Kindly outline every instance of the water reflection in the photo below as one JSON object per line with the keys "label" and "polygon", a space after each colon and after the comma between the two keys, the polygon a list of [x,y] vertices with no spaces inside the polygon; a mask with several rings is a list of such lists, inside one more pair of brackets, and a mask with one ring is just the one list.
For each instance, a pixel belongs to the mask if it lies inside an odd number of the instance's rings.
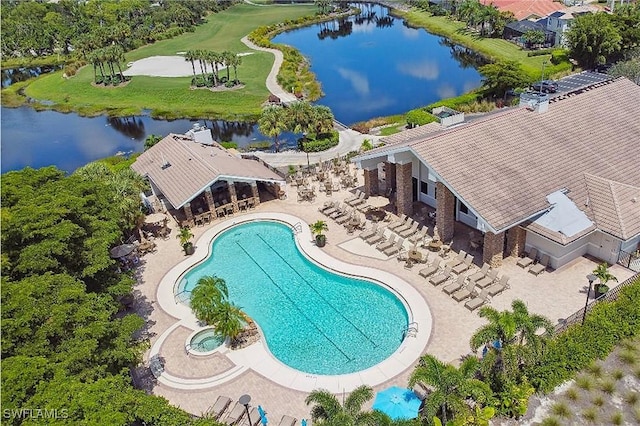
{"label": "water reflection", "polygon": [[130,117],[107,117],[107,123],[124,136],[140,141],[144,140],[146,137],[144,122],[139,118],[132,116]]}
{"label": "water reflection", "polygon": [[1,69],[1,87],[5,88],[15,83],[28,80],[28,79],[36,77],[40,75],[62,69],[62,66],[43,66],[39,67],[17,68]]}
{"label": "water reflection", "polygon": [[[339,37],[346,37],[352,33],[353,26],[353,22],[346,18],[342,18],[338,20],[338,21],[332,21],[321,24],[321,29],[317,36],[321,40],[322,40],[328,37],[332,39],[336,39]],[[337,22],[338,27],[336,28],[335,26]]]}

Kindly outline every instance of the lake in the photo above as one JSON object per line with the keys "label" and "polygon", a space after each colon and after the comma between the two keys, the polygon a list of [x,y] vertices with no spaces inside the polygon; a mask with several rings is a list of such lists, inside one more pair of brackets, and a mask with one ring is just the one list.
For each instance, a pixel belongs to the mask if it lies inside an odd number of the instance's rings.
{"label": "lake", "polygon": [[480,86],[481,76],[475,67],[482,64],[482,59],[467,49],[453,45],[443,38],[405,25],[402,20],[388,15],[388,9],[380,5],[360,4],[363,14],[286,32],[274,37],[273,42],[293,46],[311,61],[311,69],[321,83],[325,96],[317,102],[330,107],[339,121],[350,124],[376,117],[405,113],[409,110],[435,102],[441,99],[457,96]]}
{"label": "lake", "polygon": [[[397,114],[443,99],[459,95],[479,86],[481,77],[475,68],[482,62],[480,57],[467,49],[451,44],[445,39],[422,30],[407,27],[402,20],[390,16],[386,7],[362,3],[363,14],[294,30],[278,35],[273,41],[293,45],[311,60],[311,68],[321,83],[325,94],[317,103],[330,107],[338,121],[349,124],[375,117]],[[2,143],[2,173],[28,166],[36,168],[52,165],[69,172],[89,162],[108,156],[142,151],[145,138],[150,134],[165,136],[170,132],[184,134],[196,120],[155,120],[148,116],[110,118],[103,116],[90,118],[50,111],[38,112],[28,107],[4,108],[0,110]],[[259,133],[254,123],[215,121],[208,120],[203,122],[210,129],[215,140],[236,142],[241,147],[270,139]],[[35,68],[31,70],[23,69],[3,72],[2,85],[50,70]],[[296,135],[286,134],[280,136],[281,149],[296,148]]]}

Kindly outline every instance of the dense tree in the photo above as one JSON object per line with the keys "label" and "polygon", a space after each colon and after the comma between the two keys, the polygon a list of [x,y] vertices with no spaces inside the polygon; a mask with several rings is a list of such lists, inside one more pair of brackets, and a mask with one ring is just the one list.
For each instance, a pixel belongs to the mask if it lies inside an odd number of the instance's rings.
{"label": "dense tree", "polygon": [[640,85],[640,56],[636,57],[632,57],[628,60],[624,60],[615,64],[609,71],[608,74],[614,77],[624,76],[625,77],[637,84]]}
{"label": "dense tree", "polygon": [[596,13],[594,14],[586,14],[576,17],[570,29],[566,34],[567,41],[571,56],[582,66],[590,69],[599,64],[603,64],[607,62],[608,58],[620,50],[622,39],[617,29],[613,24],[611,18],[605,13]]}
{"label": "dense tree", "polygon": [[425,401],[425,405],[422,411],[422,417],[427,424],[432,424],[433,419],[436,415],[445,423],[454,418],[462,418],[472,415],[472,411],[469,402],[485,405],[491,400],[492,392],[487,384],[475,378],[478,367],[478,360],[474,357],[469,357],[464,360],[459,368],[442,362],[433,356],[428,354],[423,356],[411,375],[408,385],[413,386],[419,383],[432,390]]}
{"label": "dense tree", "polygon": [[215,276],[206,276],[199,279],[191,294],[190,305],[196,316],[199,320],[212,325],[215,321],[215,310],[216,306],[228,297],[228,291],[226,283],[223,279]]}
{"label": "dense tree", "polygon": [[494,63],[485,65],[480,68],[480,72],[484,78],[482,82],[483,88],[487,95],[491,95],[499,97],[503,97],[507,90],[526,86],[529,82],[525,74],[521,69],[519,63],[515,61],[501,61]]}
{"label": "dense tree", "polygon": [[609,16],[621,37],[621,52],[627,52],[635,48],[640,47],[640,3],[636,2],[635,4],[626,4],[617,6],[614,11],[614,15]]}
{"label": "dense tree", "polygon": [[527,30],[523,35],[523,41],[529,45],[540,45],[544,43],[546,38],[545,37],[545,33],[541,30]]}
{"label": "dense tree", "polygon": [[260,132],[269,137],[274,138],[274,147],[277,152],[279,148],[278,138],[281,133],[287,129],[287,124],[285,114],[285,110],[279,106],[271,106],[264,108],[258,121],[258,124]]}

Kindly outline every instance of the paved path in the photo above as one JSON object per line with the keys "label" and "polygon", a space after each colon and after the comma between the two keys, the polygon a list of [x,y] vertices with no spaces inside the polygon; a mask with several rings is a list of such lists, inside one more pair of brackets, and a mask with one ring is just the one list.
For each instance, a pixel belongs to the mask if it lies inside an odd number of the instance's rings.
{"label": "paved path", "polygon": [[248,39],[248,36],[244,36],[241,40],[245,45],[251,49],[273,53],[275,57],[274,63],[266,81],[266,86],[271,93],[279,97],[282,102],[292,102],[297,100],[294,94],[286,92],[277,82],[277,74],[283,62],[283,56],[282,52],[276,49],[264,48],[256,45]]}

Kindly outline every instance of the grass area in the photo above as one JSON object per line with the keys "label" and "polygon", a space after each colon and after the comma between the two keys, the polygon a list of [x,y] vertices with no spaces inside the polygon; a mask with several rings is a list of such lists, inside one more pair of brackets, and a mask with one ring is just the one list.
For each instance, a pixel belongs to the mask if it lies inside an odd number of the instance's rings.
{"label": "grass area", "polygon": [[476,34],[467,30],[464,23],[451,20],[443,16],[434,16],[422,11],[398,12],[402,18],[406,19],[409,25],[426,29],[432,33],[442,35],[457,43],[465,46],[480,53],[492,61],[503,60],[509,60],[516,61],[521,64],[523,70],[532,80],[539,79],[541,75],[543,61],[547,61],[545,76],[551,76],[571,68],[569,63],[554,65],[550,62],[551,55],[527,56],[527,52],[514,44],[503,39],[480,37]]}
{"label": "grass area", "polygon": [[[191,77],[171,78],[136,76],[124,87],[105,88],[92,86],[93,70],[91,66],[84,67],[72,78],[62,79],[62,71],[39,77],[25,88],[26,95],[40,101],[51,101],[54,109],[65,111],[76,111],[86,115],[97,115],[103,113],[115,115],[132,115],[148,109],[154,117],[171,119],[186,117],[240,119],[254,117],[258,114],[269,93],[265,85],[265,81],[275,58],[270,53],[254,51],[251,55],[244,56],[237,77],[244,83],[244,87],[236,90],[215,92],[206,89],[190,90]],[[301,5],[282,7],[263,7],[240,4],[219,13],[210,15],[205,23],[192,32],[181,35],[173,39],[160,41],[127,53],[126,62],[158,55],[174,55],[178,52],[196,49],[220,51],[228,50],[239,53],[251,51],[239,40],[256,27],[275,23],[315,13],[317,9],[314,5]]]}

